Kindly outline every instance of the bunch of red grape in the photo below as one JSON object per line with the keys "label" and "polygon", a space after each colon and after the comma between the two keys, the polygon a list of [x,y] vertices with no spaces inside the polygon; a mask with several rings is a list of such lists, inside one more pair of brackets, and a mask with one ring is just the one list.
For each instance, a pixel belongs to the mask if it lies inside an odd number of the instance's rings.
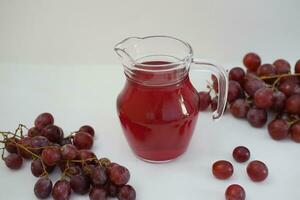
{"label": "bunch of red grape", "polygon": [[[250,162],[247,166],[246,170],[248,175],[251,180],[255,182],[259,182],[263,181],[267,178],[268,174],[268,168],[263,162],[256,160]],[[234,169],[233,165],[228,161],[224,160],[220,160],[215,162],[212,166],[212,172],[214,176],[218,179],[223,180],[230,178],[233,175]],[[232,184],[226,189],[225,194],[226,200],[245,200],[246,196],[246,193],[243,187],[237,184]],[[250,152],[248,148],[243,146],[238,146],[233,150],[232,155],[236,162],[241,163],[248,161],[250,157]]]}
{"label": "bunch of red grape", "polygon": [[[291,73],[291,66],[285,59],[278,59],[272,64],[261,64],[261,59],[256,53],[249,53],[244,56],[243,62],[247,69],[246,71],[242,68],[238,67],[232,68],[229,72],[229,82],[227,103],[230,113],[237,118],[245,118],[254,127],[262,127],[268,122],[268,113],[272,113],[274,117],[268,124],[268,130],[271,137],[275,140],[282,140],[289,137],[294,141],[300,143],[300,60],[298,60],[295,66],[294,73]],[[216,93],[218,92],[218,83],[216,77],[212,76],[213,85],[209,86],[210,90],[209,92],[199,92],[200,102],[199,107],[201,111],[206,110],[211,105],[212,110],[215,110],[217,105],[217,95],[212,100],[211,95],[212,90]]]}
{"label": "bunch of red grape", "polygon": [[[54,124],[54,117],[49,113],[43,113],[36,118],[34,127],[29,129],[27,135],[23,135],[23,128],[28,129],[23,125],[19,125],[15,132],[0,132],[4,139],[0,142],[4,144],[2,151],[2,158],[8,168],[15,170],[21,168],[24,159],[32,159],[31,164],[31,171],[34,176],[39,178],[34,187],[34,193],[38,199],[43,199],[47,198],[52,194],[53,199],[58,200],[66,200],[70,198],[72,192],[83,195],[89,193],[89,199],[94,200],[104,200],[110,197],[116,197],[120,200],[136,200],[136,193],[133,187],[127,184],[130,178],[129,170],[125,167],[115,163],[110,162],[108,158],[102,158],[98,159],[96,155],[90,150],[93,145],[94,129],[88,125],[83,126],[77,131],[66,137],[65,137],[62,129]],[[53,185],[49,175],[53,171],[56,166],[59,167],[62,173],[61,178]],[[5,156],[5,150],[10,154]]]}

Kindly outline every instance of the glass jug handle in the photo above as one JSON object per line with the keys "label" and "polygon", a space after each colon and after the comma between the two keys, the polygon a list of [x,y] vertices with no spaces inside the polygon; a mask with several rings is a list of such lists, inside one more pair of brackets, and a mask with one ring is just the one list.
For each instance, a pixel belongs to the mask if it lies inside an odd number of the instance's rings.
{"label": "glass jug handle", "polygon": [[226,70],[222,67],[210,61],[202,59],[193,59],[191,63],[196,65],[192,65],[192,68],[196,67],[195,70],[204,71],[209,71],[216,75],[218,80],[218,103],[216,111],[213,112],[212,118],[215,120],[219,119],[223,114],[225,110],[226,106],[228,91],[228,78]]}

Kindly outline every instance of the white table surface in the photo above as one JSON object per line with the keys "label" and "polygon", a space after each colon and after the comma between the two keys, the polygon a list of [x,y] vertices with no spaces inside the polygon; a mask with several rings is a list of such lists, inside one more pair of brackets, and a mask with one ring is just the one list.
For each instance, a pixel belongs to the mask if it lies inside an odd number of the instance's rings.
{"label": "white table surface", "polygon": [[[116,112],[115,105],[116,97],[123,86],[124,78],[121,66],[76,66],[24,65],[0,64],[0,99],[1,104],[0,125],[0,130],[12,130],[21,122],[29,126],[33,125],[34,117],[43,112],[51,112],[55,117],[55,123],[63,128],[66,133],[76,130],[83,124],[91,124],[96,130],[95,144],[93,150],[100,156],[108,157],[112,160],[128,167],[131,173],[130,184],[136,188],[138,200],[181,200],[185,199],[192,200],[224,200],[224,192],[228,185],[235,183],[241,184],[245,188],[247,195],[247,200],[263,200],[267,199],[278,200],[300,200],[299,184],[300,174],[299,166],[300,145],[287,140],[279,142],[271,140],[265,128],[257,129],[251,127],[246,121],[234,119],[228,112],[220,122],[211,121],[211,113],[205,112],[200,114],[193,138],[187,151],[183,156],[172,162],[164,164],[149,164],[138,159],[132,154],[122,133]],[[12,171],[6,168],[3,162],[0,162],[0,199],[9,199],[13,200],[26,199],[35,199],[33,192],[33,185],[37,179],[31,175],[29,162],[25,163],[20,171]],[[231,153],[234,147],[245,144],[252,152],[251,159],[258,159],[264,161],[269,166],[269,176],[265,182],[259,183],[252,183],[245,172],[246,164],[238,164],[234,162]],[[213,162],[220,159],[226,159],[233,163],[235,171],[234,175],[228,180],[224,181],[216,180],[211,173],[211,166]],[[205,77],[193,75],[192,78],[195,84],[198,80],[205,81]],[[79,196],[72,194],[72,199],[88,199],[88,196]],[[54,174],[53,179],[58,178]]]}

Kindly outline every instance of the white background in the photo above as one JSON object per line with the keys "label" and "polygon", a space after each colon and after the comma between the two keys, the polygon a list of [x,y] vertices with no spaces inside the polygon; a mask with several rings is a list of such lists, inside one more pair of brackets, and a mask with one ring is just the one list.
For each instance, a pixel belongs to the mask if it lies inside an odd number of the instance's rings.
{"label": "white background", "polygon": [[[243,185],[247,193],[247,200],[281,199],[296,200],[300,199],[299,184],[300,174],[299,145],[289,141],[277,142],[270,139],[265,129],[254,129],[245,121],[233,119],[228,113],[217,123],[212,122],[209,113],[200,114],[194,137],[187,152],[176,161],[166,164],[155,165],[146,163],[135,158],[131,152],[121,131],[115,109],[115,100],[124,83],[124,77],[121,66],[112,50],[114,44],[125,37],[135,35],[141,36],[155,34],[164,34],[176,36],[191,43],[197,57],[214,59],[228,68],[241,64],[242,56],[249,51],[257,51],[266,63],[280,57],[287,58],[293,65],[300,56],[300,15],[299,10],[300,2],[295,0],[285,1],[274,0],[270,1],[219,1],[215,0],[199,1],[157,1],[134,1],[50,0],[0,0],[0,99],[1,105],[0,130],[13,130],[19,122],[32,126],[34,118],[41,112],[48,111],[54,114],[56,123],[64,128],[66,134],[87,123],[93,125],[97,132],[94,149],[100,157],[105,156],[128,167],[132,175],[131,184],[137,189],[137,200],[170,200],[195,199],[215,200],[224,199],[223,194],[228,184],[237,183]],[[1,161],[0,168],[0,199],[35,199],[32,191],[35,179],[30,172],[30,166],[27,162],[21,171],[15,172],[7,169]],[[247,145],[252,153],[251,159],[263,160],[269,167],[270,175],[264,183],[252,183],[245,173],[246,164],[236,164],[231,157],[231,150],[238,145]],[[235,175],[227,181],[218,181],[211,176],[211,164],[218,159],[231,160],[235,167]],[[209,75],[192,74],[192,80],[197,88],[201,88]],[[80,197],[73,195],[74,199],[87,199],[87,196]]]}

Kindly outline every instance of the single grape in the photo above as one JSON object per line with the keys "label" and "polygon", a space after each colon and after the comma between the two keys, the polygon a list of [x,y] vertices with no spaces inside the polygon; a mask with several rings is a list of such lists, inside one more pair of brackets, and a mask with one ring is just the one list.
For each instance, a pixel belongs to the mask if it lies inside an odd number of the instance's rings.
{"label": "single grape", "polygon": [[289,131],[289,126],[287,121],[282,119],[277,119],[273,120],[269,123],[268,128],[269,135],[275,140],[282,140],[288,137]]}
{"label": "single grape", "polygon": [[36,136],[31,139],[31,146],[30,150],[36,154],[39,155],[42,151],[42,147],[45,147],[50,145],[50,143],[48,139],[46,137],[42,136]]}
{"label": "single grape", "polygon": [[300,73],[300,59],[296,62],[295,67],[295,73]]}
{"label": "single grape", "polygon": [[89,191],[90,187],[90,183],[88,178],[84,175],[75,175],[77,176],[72,176],[70,179],[70,184],[73,191],[78,194],[87,194]]}
{"label": "single grape", "polygon": [[226,189],[225,196],[226,200],[245,200],[246,196],[246,193],[242,186],[241,186],[237,184],[233,184],[231,185]]}
{"label": "single grape", "polygon": [[108,178],[107,175],[106,170],[105,168],[101,166],[98,166],[94,168],[92,172],[92,183],[95,185],[103,185],[107,182]]}
{"label": "single grape", "polygon": [[50,166],[56,166],[54,165],[58,164],[62,157],[61,154],[60,149],[58,147],[54,147],[54,146],[52,147],[48,147],[43,150],[41,155],[42,161],[46,164]]}
{"label": "single grape", "polygon": [[264,126],[267,121],[267,113],[264,109],[254,108],[250,108],[247,114],[247,119],[250,124],[254,127],[258,128]]}
{"label": "single grape", "polygon": [[41,135],[41,134],[40,130],[36,127],[33,127],[29,129],[28,132],[28,136],[32,138],[33,137]]}
{"label": "single grape", "polygon": [[61,147],[61,151],[62,159],[67,160],[72,160],[76,158],[78,151],[77,153],[77,149],[74,145],[70,144],[67,144]]}
{"label": "single grape", "polygon": [[300,80],[297,76],[293,76],[289,75],[290,76],[284,76],[280,78],[279,83],[287,82],[291,82],[296,84],[300,84]]}
{"label": "single grape", "polygon": [[83,170],[80,166],[76,165],[72,166],[69,166],[66,171],[67,173],[73,176],[85,174],[83,172]]}
{"label": "single grape", "polygon": [[97,186],[95,187],[94,187],[90,190],[89,195],[89,199],[92,200],[105,200],[107,199],[106,195],[107,197],[107,193],[106,190],[102,187]]}
{"label": "single grape", "polygon": [[207,92],[201,91],[203,92],[199,92],[199,110],[202,111],[206,110],[209,106],[211,102],[211,97],[209,92]]}
{"label": "single grape", "polygon": [[41,160],[40,159],[36,159],[32,161],[31,164],[31,170],[32,174],[36,177],[40,177],[44,172],[44,168]]}
{"label": "single grape", "polygon": [[108,170],[107,172],[112,183],[113,183],[118,186],[124,185],[127,184],[130,178],[130,173],[128,169],[126,167],[118,165],[116,165],[112,167],[107,169]]}
{"label": "single grape", "polygon": [[286,74],[290,73],[291,68],[290,64],[285,60],[283,59],[280,59],[276,60],[273,64],[275,67],[276,73],[279,74]]}
{"label": "single grape", "polygon": [[299,143],[300,143],[300,122],[296,122],[298,123],[293,124],[290,129],[291,139],[296,142]]}
{"label": "single grape", "polygon": [[280,83],[278,87],[278,89],[282,92],[288,97],[294,94],[296,94],[300,92],[300,85],[299,87],[298,83],[290,81],[285,81],[281,83]]}
{"label": "single grape", "polygon": [[249,109],[249,105],[245,99],[236,99],[230,106],[230,111],[234,117],[239,118],[245,118]]}
{"label": "single grape", "polygon": [[239,83],[235,81],[229,81],[228,92],[228,99],[227,99],[229,103],[230,103],[237,99],[238,98],[242,97],[243,95],[243,91]]}
{"label": "single grape", "polygon": [[118,188],[118,187],[109,181],[107,181],[104,187],[106,189],[107,193],[108,196],[111,197],[115,197],[117,196]]}
{"label": "single grape", "polygon": [[254,98],[254,102],[256,106],[256,107],[260,108],[265,109],[271,108],[273,104],[273,90],[270,88],[261,88],[255,92]]}
{"label": "single grape", "polygon": [[286,104],[286,109],[288,113],[293,114],[300,114],[300,94],[296,94],[291,96],[287,99]]}
{"label": "single grape", "polygon": [[248,148],[244,146],[239,146],[234,149],[232,154],[234,159],[238,162],[240,163],[248,161],[250,157],[250,152]]}
{"label": "single grape", "polygon": [[264,64],[260,66],[259,67],[257,70],[257,72],[256,72],[259,77],[266,76],[271,76],[276,75],[276,71],[273,65],[271,64]]}
{"label": "single grape", "polygon": [[47,177],[43,177],[39,179],[38,180],[35,184],[34,187],[34,193],[37,198],[41,199],[45,199],[49,197],[51,193],[52,189],[52,181]]}
{"label": "single grape", "polygon": [[107,158],[101,158],[100,160],[99,158],[99,163],[102,167],[106,168],[110,165],[111,161]]}
{"label": "single grape", "polygon": [[224,160],[220,160],[216,162],[215,162],[212,167],[212,172],[214,176],[218,179],[224,180],[227,179],[232,176],[233,172],[234,171],[233,166],[230,162]]}
{"label": "single grape", "polygon": [[32,154],[27,150],[30,150],[31,146],[31,138],[26,136],[22,138],[21,138],[18,143],[18,152],[23,158],[27,159],[31,159],[32,158]]}
{"label": "single grape", "polygon": [[214,111],[217,109],[218,101],[218,97],[216,96],[212,99],[211,104],[211,110]]}
{"label": "single grape", "polygon": [[36,118],[34,123],[36,128],[39,130],[41,130],[48,125],[53,124],[54,124],[54,120],[53,116],[49,113],[43,113],[41,114]]}
{"label": "single grape", "polygon": [[246,66],[249,71],[256,72],[261,63],[261,60],[259,56],[255,53],[248,53],[248,55],[247,53],[243,59],[243,62],[245,66]]}
{"label": "single grape", "polygon": [[235,67],[231,69],[229,73],[229,80],[231,80],[239,82],[241,85],[243,80],[243,79],[245,75],[245,71],[241,68],[239,67]]}
{"label": "single grape", "polygon": [[246,81],[244,85],[244,89],[247,94],[251,97],[254,97],[255,92],[260,89],[266,87],[265,83],[261,80],[257,79],[251,79],[253,80]]}
{"label": "single grape", "polygon": [[123,185],[125,186],[121,186],[118,191],[117,196],[119,200],[135,200],[136,198],[136,192],[134,188],[132,186],[128,185]]}
{"label": "single grape", "polygon": [[70,198],[71,192],[71,187],[70,183],[66,180],[60,180],[55,183],[53,188],[52,191],[52,196],[54,200],[68,200]]}
{"label": "single grape", "polygon": [[90,160],[95,159],[97,158],[95,154],[91,151],[90,150],[82,149],[83,150],[79,150],[78,153],[77,157],[76,158],[80,160],[84,160],[85,162],[89,163],[91,163],[87,161]]}
{"label": "single grape", "polygon": [[7,138],[5,141],[5,149],[10,153],[17,153],[18,151],[17,145],[15,144],[19,143],[19,139],[18,139],[14,137],[10,137],[12,138]]}
{"label": "single grape", "polygon": [[90,149],[93,145],[93,138],[89,133],[83,132],[77,132],[74,137],[73,142],[75,146],[79,149]]}
{"label": "single grape", "polygon": [[251,180],[255,182],[260,182],[266,179],[268,175],[268,169],[266,165],[263,162],[255,160],[250,162],[247,167],[247,173]]}
{"label": "single grape", "polygon": [[16,170],[21,168],[23,161],[22,157],[19,155],[15,153],[11,153],[13,154],[10,154],[6,157],[4,159],[6,166],[11,169]]}
{"label": "single grape", "polygon": [[42,129],[42,136],[45,136],[50,141],[56,143],[60,143],[62,139],[63,141],[64,135],[63,130],[59,127],[55,125],[51,124]]}
{"label": "single grape", "polygon": [[282,112],[284,110],[286,102],[286,98],[285,94],[280,91],[275,91],[273,94],[273,102],[272,109],[277,112]]}
{"label": "single grape", "polygon": [[88,125],[83,125],[85,126],[80,127],[79,132],[84,132],[89,133],[93,138],[95,133],[95,132],[93,128],[94,127],[92,127]]}

